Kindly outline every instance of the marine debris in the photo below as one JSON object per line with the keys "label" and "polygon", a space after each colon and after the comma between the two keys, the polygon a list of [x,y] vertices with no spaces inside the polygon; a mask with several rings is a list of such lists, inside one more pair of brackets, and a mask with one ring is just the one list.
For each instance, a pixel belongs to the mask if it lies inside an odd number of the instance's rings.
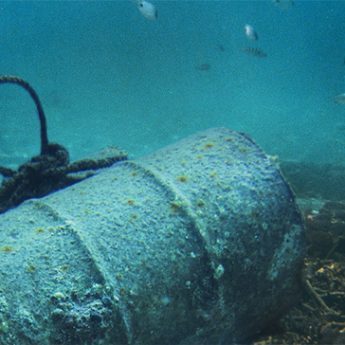
{"label": "marine debris", "polygon": [[304,251],[304,227],[291,190],[276,166],[249,136],[223,128],[215,128],[191,136],[147,156],[117,165],[81,183],[25,205],[0,216],[0,327],[7,329],[0,333],[0,345],[103,345],[244,344],[249,336],[255,335],[297,301],[300,289],[299,280]]}
{"label": "marine debris", "polygon": [[127,159],[127,154],[118,150],[114,150],[106,156],[93,159],[85,159],[70,163],[69,158],[69,153],[65,147],[56,143],[50,143],[48,139],[46,118],[41,103],[37,94],[30,84],[18,77],[14,76],[0,76],[0,84],[10,83],[18,85],[25,89],[30,95],[36,106],[40,123],[40,133],[41,145],[40,154],[31,158],[29,161],[23,164],[16,170],[0,166],[0,173],[4,178],[0,187],[0,214],[18,205],[28,199],[41,197],[59,189],[66,187],[93,175],[97,169],[108,167],[116,162]]}

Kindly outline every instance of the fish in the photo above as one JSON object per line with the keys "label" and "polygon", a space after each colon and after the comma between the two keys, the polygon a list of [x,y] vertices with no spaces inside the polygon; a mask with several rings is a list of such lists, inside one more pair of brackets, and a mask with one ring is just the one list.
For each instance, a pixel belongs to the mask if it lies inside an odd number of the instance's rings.
{"label": "fish", "polygon": [[153,21],[157,19],[158,17],[158,12],[155,6],[151,3],[145,0],[138,0],[137,3],[137,7],[140,13],[147,19]]}
{"label": "fish", "polygon": [[282,10],[287,10],[293,6],[294,6],[294,1],[292,0],[272,0],[272,1],[274,5]]}
{"label": "fish", "polygon": [[249,55],[251,55],[260,58],[266,58],[267,56],[267,55],[262,49],[254,47],[246,47],[242,49],[243,52]]}
{"label": "fish", "polygon": [[209,71],[211,69],[211,65],[208,63],[203,63],[194,67],[196,68],[196,69],[200,71]]}
{"label": "fish", "polygon": [[221,44],[218,44],[217,47],[219,51],[224,52],[225,51],[225,47]]}
{"label": "fish", "polygon": [[257,41],[258,39],[258,35],[257,33],[251,25],[247,24],[244,27],[245,34],[248,39],[253,41]]}
{"label": "fish", "polygon": [[338,104],[345,104],[345,93],[342,93],[334,97],[334,102]]}

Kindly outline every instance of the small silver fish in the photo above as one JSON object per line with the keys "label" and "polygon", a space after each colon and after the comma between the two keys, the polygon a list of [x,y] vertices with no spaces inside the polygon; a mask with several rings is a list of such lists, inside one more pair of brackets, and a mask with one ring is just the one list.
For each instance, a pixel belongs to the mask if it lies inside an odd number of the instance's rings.
{"label": "small silver fish", "polygon": [[254,41],[258,40],[258,35],[257,33],[251,25],[247,24],[244,27],[245,34],[248,39]]}
{"label": "small silver fish", "polygon": [[137,7],[140,13],[147,19],[152,20],[152,21],[157,19],[158,18],[158,14],[157,10],[153,4],[145,0],[138,0],[137,3]]}
{"label": "small silver fish", "polygon": [[341,93],[343,94],[340,94],[334,97],[334,102],[338,104],[345,104],[345,93]]}

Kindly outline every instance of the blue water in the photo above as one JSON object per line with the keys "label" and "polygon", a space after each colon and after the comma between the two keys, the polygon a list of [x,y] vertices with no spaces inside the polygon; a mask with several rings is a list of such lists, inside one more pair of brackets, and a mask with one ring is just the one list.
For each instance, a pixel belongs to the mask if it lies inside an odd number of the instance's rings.
{"label": "blue water", "polygon": [[[48,121],[50,139],[66,146],[74,159],[86,156],[108,145],[116,145],[128,151],[131,157],[144,155],[196,131],[217,126],[223,126],[246,132],[270,154],[279,156],[281,160],[338,164],[344,164],[345,144],[345,105],[337,104],[333,100],[336,95],[345,92],[345,1],[297,1],[290,8],[281,9],[269,1],[153,1],[158,11],[158,20],[150,21],[143,17],[132,1],[23,1],[1,1],[0,6],[0,74],[18,75],[30,82],[40,96]],[[16,165],[39,152],[38,124],[35,106],[22,89],[12,85],[0,85],[0,165]],[[244,36],[244,24],[252,24],[259,36],[258,42],[251,42]],[[267,54],[267,58],[260,58],[244,53],[242,49],[249,46],[261,48]],[[210,69],[205,71],[197,69],[201,64],[209,64]]]}

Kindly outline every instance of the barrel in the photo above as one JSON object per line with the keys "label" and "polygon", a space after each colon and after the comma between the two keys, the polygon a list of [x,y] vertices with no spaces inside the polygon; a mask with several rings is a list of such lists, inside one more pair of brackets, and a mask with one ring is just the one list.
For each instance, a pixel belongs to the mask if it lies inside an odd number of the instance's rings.
{"label": "barrel", "polygon": [[0,345],[84,345],[167,345],[236,344],[257,333],[294,303],[299,291],[299,272],[304,252],[304,232],[301,216],[295,204],[294,196],[275,163],[246,135],[223,128],[214,128],[191,136],[142,158],[118,163],[86,180],[42,198],[29,200],[18,207],[0,215]]}

